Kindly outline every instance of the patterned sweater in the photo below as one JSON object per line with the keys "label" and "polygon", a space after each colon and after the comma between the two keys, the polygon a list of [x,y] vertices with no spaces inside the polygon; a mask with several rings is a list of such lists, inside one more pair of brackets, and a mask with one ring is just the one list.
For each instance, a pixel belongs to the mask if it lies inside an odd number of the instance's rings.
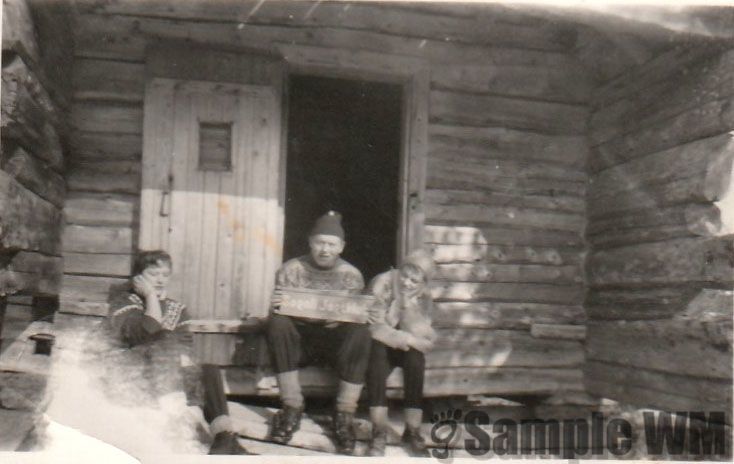
{"label": "patterned sweater", "polygon": [[172,299],[167,298],[160,301],[162,318],[160,322],[146,315],[145,299],[140,296],[130,288],[110,298],[109,323],[116,336],[124,342],[131,342],[128,340],[124,340],[125,336],[120,330],[124,325],[134,319],[136,324],[152,336],[163,330],[172,331],[176,329],[179,324],[189,319],[185,305]]}

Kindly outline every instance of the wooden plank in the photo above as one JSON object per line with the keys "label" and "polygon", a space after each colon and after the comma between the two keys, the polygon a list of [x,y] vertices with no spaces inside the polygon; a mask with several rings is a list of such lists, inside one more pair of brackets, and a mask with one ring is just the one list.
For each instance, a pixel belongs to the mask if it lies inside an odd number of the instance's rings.
{"label": "wooden plank", "polygon": [[56,207],[29,191],[4,171],[0,171],[0,211],[4,211],[0,218],[0,249],[21,249],[31,251],[38,251],[53,255],[58,253],[59,247],[59,232],[61,225],[61,213]]}
{"label": "wooden plank", "polygon": [[522,247],[516,246],[474,245],[432,245],[434,261],[439,264],[457,263],[470,262],[468,263],[484,262],[488,263],[533,264],[566,265],[580,262],[581,258],[579,251],[559,248],[552,248],[529,246]]}
{"label": "wooden plank", "polygon": [[68,187],[69,191],[82,192],[115,193],[130,194],[138,194],[140,191],[141,177],[139,173],[109,173],[101,172],[95,169],[75,168],[69,171],[67,179]]}
{"label": "wooden plank", "polygon": [[542,324],[534,323],[531,327],[531,335],[534,337],[556,339],[579,340],[585,340],[586,336],[586,326],[580,325]]}
{"label": "wooden plank", "polygon": [[428,166],[427,188],[436,189],[448,189],[471,190],[506,193],[512,193],[518,195],[566,195],[584,197],[586,189],[586,182],[557,179],[531,178],[524,176],[519,173],[509,176],[496,175],[492,169],[477,163],[439,160],[429,157]]}
{"label": "wooden plank", "polygon": [[131,254],[133,249],[133,231],[128,227],[98,227],[75,225],[69,225],[65,227],[63,234],[63,244],[65,252],[93,253]]}
{"label": "wooden plank", "polygon": [[58,174],[52,170],[47,168],[40,162],[28,154],[23,148],[18,147],[7,160],[3,160],[2,169],[11,175],[27,188],[49,202],[58,207],[63,207],[65,194],[65,183],[63,178]]}
{"label": "wooden plank", "polygon": [[137,221],[139,199],[135,196],[128,195],[72,192],[67,196],[64,211],[64,216],[67,224],[95,226],[133,226]]}
{"label": "wooden plank", "polygon": [[722,198],[729,186],[734,156],[734,140],[729,133],[695,141],[624,163],[604,170],[591,178],[592,187],[590,193],[592,198],[602,196],[606,199],[610,196],[632,190],[644,190],[649,186],[690,178],[699,178],[704,190],[698,194],[704,197],[712,199]]}
{"label": "wooden plank", "polygon": [[35,373],[19,372],[10,372],[0,371],[0,403],[3,406],[0,411],[11,410],[33,411],[35,412],[41,410],[44,406],[46,393],[47,375],[43,375]]}
{"label": "wooden plank", "polygon": [[37,81],[21,58],[16,56],[12,61],[4,67],[2,75],[2,128],[5,137],[10,137],[18,140],[27,150],[45,161],[53,169],[58,170],[62,168],[64,154],[58,131],[54,125],[56,121],[54,112],[55,108],[46,95],[40,85],[34,86]]}
{"label": "wooden plank", "polygon": [[0,272],[0,294],[4,295],[19,292],[34,295],[58,295],[61,286],[62,266],[62,258],[49,256],[38,253],[21,251],[15,254]]}
{"label": "wooden plank", "polygon": [[529,131],[520,131],[507,128],[491,127],[486,128],[432,124],[428,127],[430,131],[430,146],[439,149],[453,149],[479,156],[488,155],[493,158],[504,159],[519,159],[561,164],[583,170],[586,165],[589,150],[586,140],[581,136],[547,135]]}
{"label": "wooden plank", "polygon": [[620,137],[617,137],[594,148],[594,153],[590,159],[589,165],[592,172],[598,172],[607,168],[644,155],[667,149],[702,138],[709,137],[724,133],[731,129],[731,122],[734,118],[734,106],[732,97],[727,97],[709,102],[678,114],[671,118],[657,122]]}
{"label": "wooden plank", "polygon": [[432,91],[430,99],[430,115],[432,123],[450,124],[487,127],[498,126],[522,130],[531,130],[546,134],[558,134],[575,135],[584,134],[588,110],[582,106],[489,96],[469,95],[450,92]]}
{"label": "wooden plank", "polygon": [[[483,18],[446,16],[421,11],[399,10],[388,6],[354,3],[348,5],[301,2],[294,4],[290,2],[276,1],[263,4],[252,2],[241,4],[224,3],[207,7],[193,3],[169,8],[153,2],[129,5],[123,2],[117,2],[90,9],[97,13],[113,13],[135,16],[150,16],[169,19],[204,20],[208,22],[232,22],[248,26],[252,24],[264,24],[303,27],[315,25],[381,32],[388,34],[427,39],[436,39],[454,42],[514,46],[524,46],[534,49],[557,51],[565,51],[569,45],[563,29],[547,24],[533,26],[496,21],[488,28]],[[391,20],[385,21],[387,15]]]}
{"label": "wooden plank", "polygon": [[434,327],[453,327],[509,329],[524,329],[529,330],[532,324],[539,323],[553,324],[576,323],[582,322],[585,318],[584,310],[580,305],[570,306],[551,304],[519,302],[484,302],[478,303],[456,302],[437,302],[434,307],[433,323]]}
{"label": "wooden plank", "polygon": [[641,285],[668,284],[691,281],[708,281],[726,284],[731,283],[734,275],[730,258],[731,239],[693,239],[682,239],[627,246],[609,250],[602,250],[590,255],[588,264],[590,284],[595,286],[610,285]]}
{"label": "wooden plank", "polygon": [[573,103],[585,103],[591,99],[592,83],[587,74],[575,75],[571,71],[553,68],[545,69],[537,67],[504,67],[482,64],[473,64],[460,66],[437,66],[431,70],[431,86],[438,90],[450,90],[475,93],[484,93],[531,98],[535,98],[546,101]]}
{"label": "wooden plank", "polygon": [[511,226],[519,228],[525,227],[546,230],[557,230],[573,232],[583,234],[586,221],[585,217],[579,214],[574,214],[525,208],[507,207],[498,207],[483,205],[468,205],[464,204],[442,205],[429,204],[426,207],[426,216],[428,221],[455,221],[461,223],[469,222],[476,224],[486,223]]}
{"label": "wooden plank", "polygon": [[536,283],[560,283],[564,284],[581,283],[583,279],[583,273],[580,267],[576,266],[517,265],[493,264],[475,264],[462,263],[458,264],[444,264],[437,266],[434,278],[439,280],[481,282],[513,282]]}
{"label": "wooden plank", "polygon": [[585,200],[576,196],[550,195],[526,195],[501,192],[451,189],[428,189],[425,193],[425,201],[430,204],[437,205],[468,204],[480,204],[494,206],[539,209],[571,213],[585,213]]}
{"label": "wooden plank", "polygon": [[195,333],[210,333],[214,334],[223,333],[251,333],[261,330],[264,326],[264,320],[257,318],[250,318],[246,319],[229,320],[217,319],[213,320],[197,319],[191,319],[180,324],[180,327],[184,330]]}
{"label": "wooden plank", "polygon": [[39,375],[44,376],[49,374],[51,365],[51,357],[46,355],[34,353],[35,346],[35,342],[30,339],[31,335],[42,333],[54,334],[53,326],[50,322],[35,321],[30,324],[13,342],[7,349],[5,349],[0,357],[0,371],[9,372],[19,372]]}
{"label": "wooden plank", "polygon": [[72,298],[76,297],[67,297],[62,294],[60,300],[59,313],[77,315],[81,317],[90,317],[94,316],[105,317],[109,314],[109,304],[105,302],[101,302],[79,301]]}
{"label": "wooden plank", "polygon": [[106,133],[87,132],[77,130],[70,133],[70,143],[74,156],[74,160],[98,160],[102,161],[117,160],[140,160],[142,151],[142,138],[140,134],[121,134],[112,132]]}
{"label": "wooden plank", "polygon": [[590,218],[587,228],[587,234],[593,240],[595,236],[628,229],[661,229],[667,226],[684,226],[689,229],[692,234],[702,235],[715,234],[721,227],[721,211],[715,205],[705,204],[685,204],[660,208],[628,211],[623,214],[606,217],[596,217]]}
{"label": "wooden plank", "polygon": [[560,231],[544,231],[529,229],[518,229],[506,227],[480,226],[474,227],[454,225],[443,225],[430,223],[425,226],[425,243],[430,244],[477,245],[511,245],[522,246],[527,245],[545,247],[581,247],[581,237],[575,233]]}
{"label": "wooden plank", "polygon": [[143,102],[145,66],[141,63],[107,60],[77,58],[74,63],[73,74],[74,99],[79,100],[97,100],[139,102]]}
{"label": "wooden plank", "polygon": [[609,322],[595,322],[588,325],[587,348],[588,359],[615,363],[658,371],[703,378],[724,379],[732,379],[731,350],[712,345],[709,341],[683,337],[678,332],[661,330],[653,331],[648,324],[639,328],[625,323]]}
{"label": "wooden plank", "polygon": [[75,129],[88,132],[100,132],[124,134],[141,134],[143,123],[143,107],[138,103],[131,103],[100,101],[77,101],[72,105],[71,118],[71,123]]}
{"label": "wooden plank", "polygon": [[682,310],[700,291],[702,284],[696,283],[663,286],[607,288],[603,289],[591,288],[584,303],[588,309],[597,313],[609,311],[622,315],[626,307],[629,312],[631,319],[635,313],[652,313],[662,317],[669,316]]}
{"label": "wooden plank", "polygon": [[3,51],[10,50],[20,53],[37,62],[39,59],[39,51],[33,21],[29,7],[25,0],[11,0],[4,3],[3,14],[2,41],[2,47]]}
{"label": "wooden plank", "polygon": [[132,255],[128,254],[110,254],[65,252],[63,256],[65,274],[81,274],[105,276],[127,277],[131,275],[132,263]]}
{"label": "wooden plank", "polygon": [[485,301],[489,300],[510,301],[521,301],[545,303],[573,304],[581,304],[584,296],[584,290],[582,286],[521,283],[482,283],[448,282],[437,281],[432,284],[432,294],[435,299],[446,300],[471,301]]}
{"label": "wooden plank", "polygon": [[118,291],[128,284],[128,279],[112,277],[70,275],[64,275],[63,287],[60,296],[66,300],[84,302],[107,302],[111,292]]}

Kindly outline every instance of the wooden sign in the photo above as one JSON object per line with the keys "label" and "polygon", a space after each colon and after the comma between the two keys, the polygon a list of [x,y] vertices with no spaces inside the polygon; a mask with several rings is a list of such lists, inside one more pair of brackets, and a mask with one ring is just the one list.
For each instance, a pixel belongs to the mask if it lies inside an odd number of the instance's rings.
{"label": "wooden sign", "polygon": [[350,295],[342,292],[305,289],[283,288],[282,293],[282,303],[276,313],[295,317],[322,320],[359,323],[367,323],[368,309],[376,303],[376,299],[369,295]]}

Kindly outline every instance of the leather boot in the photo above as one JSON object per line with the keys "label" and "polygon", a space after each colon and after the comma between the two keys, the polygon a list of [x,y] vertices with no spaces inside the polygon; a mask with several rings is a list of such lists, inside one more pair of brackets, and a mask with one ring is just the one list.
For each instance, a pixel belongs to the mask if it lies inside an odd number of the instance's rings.
{"label": "leather boot", "polygon": [[282,410],[277,413],[273,418],[271,437],[275,442],[283,444],[288,443],[299,429],[303,410],[303,408],[295,408],[284,405]]}
{"label": "leather boot", "polygon": [[354,414],[349,412],[337,411],[334,416],[334,430],[335,434],[337,451],[342,454],[351,455],[354,453],[355,443],[355,437],[353,429],[353,420]]}
{"label": "leather boot", "polygon": [[374,457],[381,457],[385,455],[385,451],[387,440],[387,433],[385,429],[375,427],[372,432],[371,440],[366,455]]}
{"label": "leather boot", "polygon": [[421,436],[420,429],[407,426],[406,427],[402,437],[402,442],[407,445],[410,453],[414,457],[429,457],[427,446],[423,437]]}
{"label": "leather boot", "polygon": [[216,434],[208,453],[210,455],[249,455],[254,454],[249,452],[238,443],[236,433],[229,431],[224,431]]}

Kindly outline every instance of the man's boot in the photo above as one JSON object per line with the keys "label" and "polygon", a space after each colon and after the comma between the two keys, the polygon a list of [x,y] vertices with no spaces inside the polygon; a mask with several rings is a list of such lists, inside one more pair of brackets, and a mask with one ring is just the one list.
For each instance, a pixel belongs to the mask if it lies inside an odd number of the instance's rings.
{"label": "man's boot", "polygon": [[248,452],[245,448],[241,446],[237,440],[237,434],[230,431],[224,431],[216,434],[208,453],[210,455],[252,455],[253,453]]}
{"label": "man's boot", "polygon": [[414,428],[406,425],[406,427],[402,437],[402,442],[407,445],[410,454],[414,457],[430,457],[425,441],[420,432],[420,428]]}
{"label": "man's boot", "polygon": [[286,444],[290,441],[295,433],[299,430],[303,409],[304,408],[295,408],[285,405],[284,405],[282,410],[277,413],[273,418],[271,437],[276,443]]}
{"label": "man's boot", "polygon": [[342,454],[351,455],[354,453],[355,443],[355,437],[353,429],[353,422],[354,414],[350,412],[336,411],[334,418],[334,427],[337,451]]}
{"label": "man's boot", "polygon": [[387,432],[384,428],[374,427],[372,431],[372,435],[366,455],[373,457],[380,457],[385,455],[385,450],[387,442]]}

